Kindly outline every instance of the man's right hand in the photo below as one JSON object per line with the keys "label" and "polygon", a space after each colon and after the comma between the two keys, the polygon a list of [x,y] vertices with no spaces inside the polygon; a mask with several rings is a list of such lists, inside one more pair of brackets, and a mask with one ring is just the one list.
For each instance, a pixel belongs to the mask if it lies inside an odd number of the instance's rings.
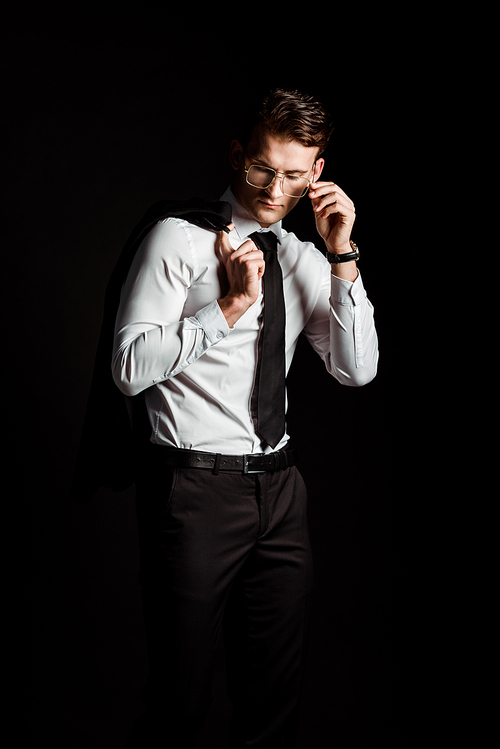
{"label": "man's right hand", "polygon": [[[226,271],[229,286],[229,290],[226,296],[218,301],[230,329],[234,324],[258,298],[260,287],[259,283],[264,273],[265,267],[264,256],[252,240],[248,240],[235,250],[231,246],[228,236],[225,232],[221,232],[219,248],[219,253]],[[235,226],[231,223],[228,228],[232,230]]]}

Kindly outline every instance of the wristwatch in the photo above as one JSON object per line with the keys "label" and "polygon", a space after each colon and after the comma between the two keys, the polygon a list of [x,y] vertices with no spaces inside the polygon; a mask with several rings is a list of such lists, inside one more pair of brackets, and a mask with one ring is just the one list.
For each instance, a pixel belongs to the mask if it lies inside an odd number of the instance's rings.
{"label": "wristwatch", "polygon": [[332,253],[327,252],[326,255],[328,262],[336,264],[357,260],[359,260],[359,250],[357,245],[352,241],[350,241],[350,245],[352,249],[352,252],[340,254]]}

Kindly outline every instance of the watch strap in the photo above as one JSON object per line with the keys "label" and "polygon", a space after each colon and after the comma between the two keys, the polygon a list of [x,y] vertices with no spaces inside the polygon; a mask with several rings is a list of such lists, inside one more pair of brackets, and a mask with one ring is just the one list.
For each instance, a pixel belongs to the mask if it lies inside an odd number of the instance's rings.
{"label": "watch strap", "polygon": [[328,262],[335,264],[359,260],[359,251],[358,247],[354,242],[350,241],[350,245],[352,249],[352,252],[346,253],[331,253],[327,252],[326,255]]}

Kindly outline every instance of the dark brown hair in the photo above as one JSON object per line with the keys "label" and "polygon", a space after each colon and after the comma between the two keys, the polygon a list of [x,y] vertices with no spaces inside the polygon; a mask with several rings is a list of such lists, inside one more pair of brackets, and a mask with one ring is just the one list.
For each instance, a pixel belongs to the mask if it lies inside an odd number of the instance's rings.
{"label": "dark brown hair", "polygon": [[295,90],[286,90],[278,87],[265,96],[251,122],[247,123],[246,143],[241,144],[246,147],[256,125],[264,128],[271,134],[289,141],[297,141],[307,147],[317,147],[319,156],[326,148],[333,130],[333,125],[329,115],[324,106],[311,95],[305,94]]}

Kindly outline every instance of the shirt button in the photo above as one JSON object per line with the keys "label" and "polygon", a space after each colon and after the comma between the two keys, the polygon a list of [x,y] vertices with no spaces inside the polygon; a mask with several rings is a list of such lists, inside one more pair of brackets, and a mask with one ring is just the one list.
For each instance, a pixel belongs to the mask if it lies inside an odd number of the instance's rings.
{"label": "shirt button", "polygon": [[216,335],[217,339],[221,339],[223,337],[223,333],[220,331],[218,331]]}

